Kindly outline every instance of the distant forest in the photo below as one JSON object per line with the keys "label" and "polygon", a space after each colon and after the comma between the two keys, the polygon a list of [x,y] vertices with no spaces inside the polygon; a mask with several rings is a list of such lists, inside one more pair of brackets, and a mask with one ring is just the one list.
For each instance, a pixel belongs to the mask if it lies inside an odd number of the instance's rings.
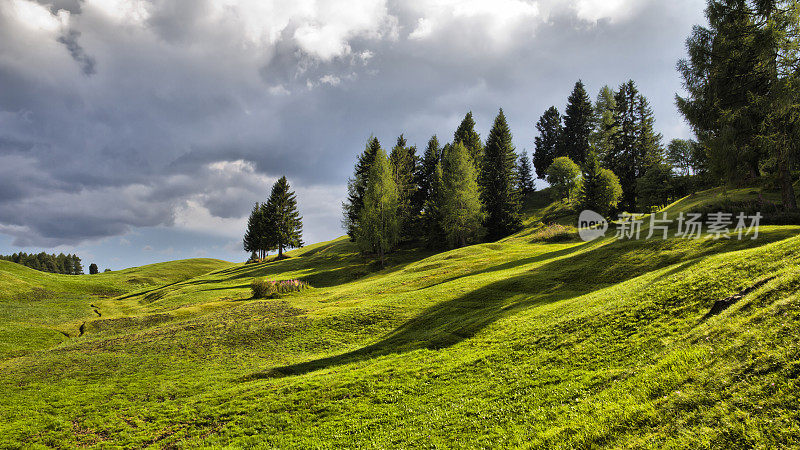
{"label": "distant forest", "polygon": [[57,255],[53,254],[47,254],[43,252],[36,254],[29,254],[21,252],[10,255],[0,255],[0,260],[5,260],[20,264],[36,270],[52,273],[74,275],[80,275],[84,273],[80,258],[76,255],[71,254],[67,255],[61,253]]}

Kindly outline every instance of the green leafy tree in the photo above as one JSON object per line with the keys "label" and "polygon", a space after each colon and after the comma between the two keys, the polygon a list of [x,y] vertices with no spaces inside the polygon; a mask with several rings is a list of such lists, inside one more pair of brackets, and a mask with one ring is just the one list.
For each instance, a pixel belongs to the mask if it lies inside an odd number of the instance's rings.
{"label": "green leafy tree", "polygon": [[343,204],[343,225],[352,241],[356,239],[357,232],[364,205],[364,197],[369,173],[377,153],[381,148],[380,143],[376,137],[370,137],[367,142],[365,149],[358,158],[354,171],[354,176],[348,180],[348,195],[347,199]]}
{"label": "green leafy tree", "polygon": [[269,248],[278,250],[278,258],[282,258],[285,249],[296,248],[303,246],[302,235],[302,218],[297,209],[296,194],[291,190],[286,177],[282,176],[273,186],[271,192],[264,209],[265,218],[266,236]]}
{"label": "green leafy tree", "polygon": [[583,169],[579,193],[580,208],[594,211],[606,216],[612,209],[616,207],[622,194],[622,189],[618,177],[611,171],[600,166],[597,156],[594,152],[590,152]]}
{"label": "green leafy tree", "polygon": [[399,222],[397,217],[398,199],[398,194],[390,163],[384,151],[380,148],[375,156],[374,162],[370,171],[364,198],[364,205],[358,234],[357,242],[363,251],[377,251],[382,269],[385,265],[385,254],[395,246],[399,239]]}
{"label": "green leafy tree", "polygon": [[517,186],[516,156],[511,133],[502,109],[500,109],[488,137],[484,151],[484,158],[479,179],[479,185],[481,189],[481,197],[486,213],[485,226],[490,240],[495,240],[513,233],[521,228],[520,204]]}
{"label": "green leafy tree", "polygon": [[453,145],[460,142],[463,143],[476,170],[480,170],[480,165],[482,157],[483,147],[481,139],[478,133],[474,130],[475,126],[475,122],[471,111],[466,114],[466,115],[455,132],[454,134]]}
{"label": "green leafy tree", "polygon": [[524,149],[519,158],[517,171],[518,175],[518,189],[523,195],[527,195],[535,190],[535,186],[533,180],[530,162],[527,152]]}
{"label": "green leafy tree", "polygon": [[553,162],[547,171],[547,181],[551,186],[557,200],[569,200],[571,195],[577,186],[580,179],[581,173],[580,167],[567,157],[558,157]]}
{"label": "green leafy tree", "polygon": [[89,274],[91,275],[98,274],[99,272],[98,266],[94,263],[91,263],[89,267]]}
{"label": "green leafy tree", "polygon": [[562,155],[557,155],[562,132],[562,119],[558,110],[555,106],[551,106],[540,118],[536,125],[538,135],[535,139],[535,150],[533,156],[533,162],[537,177],[538,179],[545,179],[547,170],[555,158]]}
{"label": "green leafy tree", "polygon": [[638,201],[638,207],[646,209],[661,206],[668,204],[673,194],[674,186],[674,175],[671,167],[666,164],[655,164],[637,181]]}
{"label": "green leafy tree", "polygon": [[564,117],[564,125],[561,137],[562,150],[558,156],[567,156],[579,165],[583,164],[589,149],[589,139],[594,126],[594,113],[592,104],[586,91],[583,83],[579,80],[575,85],[573,91],[569,97]]}
{"label": "green leafy tree", "polygon": [[393,173],[394,180],[398,191],[398,218],[402,232],[401,233],[404,239],[409,239],[413,238],[416,231],[413,225],[422,208],[416,209],[417,204],[414,200],[418,188],[415,179],[419,163],[416,153],[416,147],[408,145],[402,134],[397,140],[396,144],[393,148],[389,157]]}
{"label": "green leafy tree", "polygon": [[480,235],[483,217],[476,172],[466,148],[460,141],[453,145],[444,153],[441,165],[442,169],[442,186],[440,194],[440,203],[442,226],[451,246],[464,246],[476,240]]}

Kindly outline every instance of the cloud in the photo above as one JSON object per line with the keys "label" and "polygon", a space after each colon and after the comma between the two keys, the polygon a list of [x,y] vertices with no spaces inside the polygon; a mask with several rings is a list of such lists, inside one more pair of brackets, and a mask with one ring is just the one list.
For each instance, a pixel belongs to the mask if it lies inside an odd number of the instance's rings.
{"label": "cloud", "polygon": [[80,33],[74,30],[71,30],[57,39],[58,41],[65,45],[73,59],[80,65],[82,72],[86,75],[92,75],[96,72],[95,68],[96,62],[94,58],[86,54],[83,48],[78,44],[77,40],[80,35]]}

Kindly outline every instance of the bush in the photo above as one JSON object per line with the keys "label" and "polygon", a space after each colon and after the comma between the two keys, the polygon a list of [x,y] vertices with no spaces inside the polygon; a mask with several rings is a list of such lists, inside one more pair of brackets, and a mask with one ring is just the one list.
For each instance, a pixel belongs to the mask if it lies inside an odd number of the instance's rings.
{"label": "bush", "polygon": [[559,242],[577,239],[579,236],[576,228],[571,226],[566,226],[558,224],[551,224],[543,227],[532,234],[531,242]]}
{"label": "bush", "polygon": [[272,281],[264,279],[254,279],[250,286],[253,294],[253,298],[275,298],[279,295],[294,292],[298,292],[311,286],[300,280],[296,279],[277,281]]}

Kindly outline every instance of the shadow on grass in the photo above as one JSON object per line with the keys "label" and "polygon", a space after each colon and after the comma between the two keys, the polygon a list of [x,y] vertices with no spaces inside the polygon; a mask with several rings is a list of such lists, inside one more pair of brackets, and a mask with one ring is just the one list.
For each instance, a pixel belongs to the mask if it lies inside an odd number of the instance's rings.
{"label": "shadow on grass", "polygon": [[[496,321],[519,310],[576,297],[676,264],[681,264],[658,278],[673,275],[700,261],[705,256],[757,247],[793,236],[795,233],[771,233],[757,242],[717,241],[713,244],[696,246],[694,252],[669,251],[674,247],[681,248],[677,242],[663,241],[640,242],[616,241],[594,247],[583,253],[549,262],[518,275],[489,284],[457,298],[434,305],[400,326],[380,341],[351,352],[300,363],[270,369],[243,377],[242,381],[304,374],[313,371],[387,355],[422,349],[439,349],[451,346],[471,337]],[[506,269],[536,262],[538,257],[501,264]],[[577,250],[573,247],[550,253],[551,257],[567,256]]]}

